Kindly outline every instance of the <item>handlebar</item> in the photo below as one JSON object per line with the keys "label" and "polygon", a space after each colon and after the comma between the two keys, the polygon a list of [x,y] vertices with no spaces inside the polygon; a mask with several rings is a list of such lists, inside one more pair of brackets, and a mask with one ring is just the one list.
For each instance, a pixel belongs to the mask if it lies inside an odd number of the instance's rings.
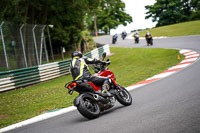
{"label": "handlebar", "polygon": [[106,64],[102,63],[96,64],[94,68],[95,68],[95,73],[99,73],[97,72],[101,71],[105,70],[105,67],[109,65],[110,65],[111,61],[109,59],[104,63]]}
{"label": "handlebar", "polygon": [[107,61],[106,64],[106,66],[110,65],[111,61]]}

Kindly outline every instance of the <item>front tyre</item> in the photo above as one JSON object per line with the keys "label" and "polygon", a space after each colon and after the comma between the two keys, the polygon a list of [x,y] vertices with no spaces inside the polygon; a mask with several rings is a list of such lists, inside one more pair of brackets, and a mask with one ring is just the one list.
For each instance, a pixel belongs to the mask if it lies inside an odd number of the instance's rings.
{"label": "front tyre", "polygon": [[118,91],[117,96],[118,97],[116,97],[119,103],[121,103],[123,105],[128,106],[132,104],[132,97],[130,93],[129,94],[129,90],[128,92],[123,86],[122,88],[119,84],[118,86],[117,93]]}
{"label": "front tyre", "polygon": [[99,117],[100,113],[100,109],[99,106],[95,100],[87,96],[83,95],[82,95],[80,99],[79,104],[77,107],[78,111],[85,117],[88,119],[94,119],[98,117]]}

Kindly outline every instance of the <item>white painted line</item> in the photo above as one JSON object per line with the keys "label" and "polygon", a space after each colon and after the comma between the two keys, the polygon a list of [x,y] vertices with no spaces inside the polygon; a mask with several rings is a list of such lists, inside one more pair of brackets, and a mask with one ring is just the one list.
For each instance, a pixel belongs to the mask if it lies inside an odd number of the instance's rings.
{"label": "white painted line", "polygon": [[24,121],[11,125],[1,129],[0,130],[1,133],[4,132],[18,128],[24,126],[37,122],[41,121],[42,120],[43,120],[56,116],[69,112],[74,111],[72,110],[76,110],[76,107],[72,106],[70,107],[61,109],[61,110],[55,112],[51,112],[43,114],[40,115]]}
{"label": "white painted line", "polygon": [[185,57],[187,58],[194,57],[196,57],[200,55],[197,53],[193,55],[189,55]]}
{"label": "white painted line", "polygon": [[137,84],[139,85],[135,85],[126,87],[127,90],[130,91],[140,87],[146,85],[144,84]]}
{"label": "white painted line", "polygon": [[184,59],[181,63],[192,61],[194,61],[198,59],[196,58],[192,58],[190,59]]}
{"label": "white painted line", "polygon": [[198,54],[198,53],[194,51],[190,51],[192,52],[189,52],[183,55],[185,55],[186,56],[192,54]]}
{"label": "white painted line", "polygon": [[[133,35],[135,34],[133,33],[129,34],[126,38],[127,39],[134,39]],[[153,39],[158,39],[169,38],[165,36],[161,36],[159,37],[153,37]],[[145,39],[145,37],[139,37],[139,39]]]}
{"label": "white painted line", "polygon": [[131,36],[133,36],[133,33],[129,34],[126,38],[127,39],[135,39]]}
{"label": "white painted line", "polygon": [[178,65],[170,68],[167,70],[170,70],[178,68],[183,68],[188,66],[189,65],[191,64],[181,64],[183,65]]}
{"label": "white painted line", "polygon": [[182,54],[190,51],[192,52],[192,50],[184,49],[180,50],[181,55]]}
{"label": "white painted line", "polygon": [[156,79],[159,78],[163,78],[168,76],[174,73],[175,73],[175,71],[173,72],[168,72],[159,74],[147,79],[148,80]]}
{"label": "white painted line", "polygon": [[161,36],[159,37],[153,37],[153,39],[158,39],[169,38],[165,36]]}

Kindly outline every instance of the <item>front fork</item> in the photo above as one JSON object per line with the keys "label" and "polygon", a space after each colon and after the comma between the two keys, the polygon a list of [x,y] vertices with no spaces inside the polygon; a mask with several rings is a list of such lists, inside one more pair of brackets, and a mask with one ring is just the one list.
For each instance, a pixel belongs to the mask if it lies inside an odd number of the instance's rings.
{"label": "front fork", "polygon": [[112,89],[111,88],[109,92],[114,95],[115,95],[116,98],[118,95],[123,95],[123,94],[120,88],[121,86],[118,84],[114,85],[116,84],[113,84],[113,88]]}

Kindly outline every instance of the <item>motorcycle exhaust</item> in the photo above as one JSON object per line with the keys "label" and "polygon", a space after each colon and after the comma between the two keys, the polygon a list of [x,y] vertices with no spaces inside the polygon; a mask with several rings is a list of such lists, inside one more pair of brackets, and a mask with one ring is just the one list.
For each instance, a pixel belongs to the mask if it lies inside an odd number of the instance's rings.
{"label": "motorcycle exhaust", "polygon": [[99,95],[95,94],[93,96],[95,100],[99,101]]}
{"label": "motorcycle exhaust", "polygon": [[93,96],[96,101],[99,101],[105,104],[109,102],[109,100],[104,98],[101,96],[97,94],[94,94]]}

